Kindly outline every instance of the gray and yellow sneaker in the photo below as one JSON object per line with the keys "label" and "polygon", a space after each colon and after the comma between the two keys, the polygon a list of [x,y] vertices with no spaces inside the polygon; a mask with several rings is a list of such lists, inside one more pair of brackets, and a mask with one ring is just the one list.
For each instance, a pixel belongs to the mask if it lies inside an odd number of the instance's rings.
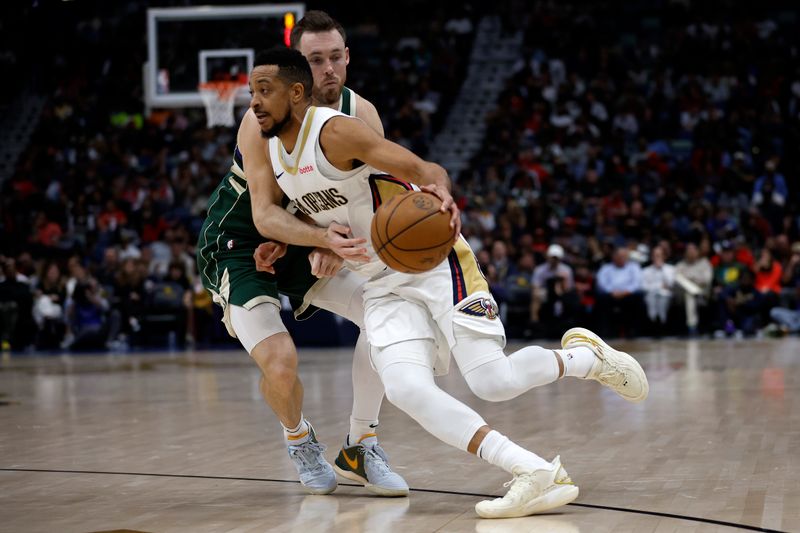
{"label": "gray and yellow sneaker", "polygon": [[356,445],[342,448],[337,457],[334,464],[335,471],[343,477],[364,484],[367,490],[382,496],[399,497],[409,495],[409,487],[403,478],[389,468],[387,455],[374,438],[365,439],[365,435]]}
{"label": "gray and yellow sneaker", "polygon": [[326,447],[317,441],[313,428],[309,423],[309,437],[307,441],[300,444],[287,446],[289,456],[294,464],[299,476],[300,482],[307,492],[317,495],[331,494],[337,487],[336,476],[331,466],[325,459],[323,455]]}

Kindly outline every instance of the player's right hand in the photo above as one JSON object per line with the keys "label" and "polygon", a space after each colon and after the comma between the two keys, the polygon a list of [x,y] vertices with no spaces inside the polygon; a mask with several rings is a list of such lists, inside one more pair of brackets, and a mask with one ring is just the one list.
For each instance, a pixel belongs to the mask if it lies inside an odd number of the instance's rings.
{"label": "player's right hand", "polygon": [[334,222],[325,230],[325,247],[331,250],[344,260],[360,263],[366,263],[371,260],[367,254],[367,249],[363,246],[366,242],[366,238],[352,238],[347,236],[352,234],[351,228]]}
{"label": "player's right hand", "polygon": [[285,255],[287,248],[286,244],[274,241],[269,241],[260,244],[256,249],[253,255],[256,265],[258,271],[275,274],[274,264],[277,260]]}
{"label": "player's right hand", "polygon": [[445,213],[450,212],[450,226],[454,233],[453,242],[457,242],[460,236],[461,228],[461,222],[460,211],[449,190],[444,186],[437,184],[419,186],[421,190],[432,194],[438,197],[442,202],[441,211]]}

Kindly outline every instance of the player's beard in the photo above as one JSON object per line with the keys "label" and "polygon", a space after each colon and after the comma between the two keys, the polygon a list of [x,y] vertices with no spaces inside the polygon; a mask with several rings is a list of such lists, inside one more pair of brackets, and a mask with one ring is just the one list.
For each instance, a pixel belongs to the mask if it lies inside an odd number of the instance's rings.
{"label": "player's beard", "polygon": [[315,98],[320,104],[328,106],[338,102],[342,92],[343,86],[340,82],[333,86],[326,86],[321,89],[315,89]]}
{"label": "player's beard", "polygon": [[291,113],[288,105],[283,119],[274,122],[273,126],[266,130],[261,129],[261,134],[263,138],[267,139],[278,136],[284,128],[289,122],[291,118]]}

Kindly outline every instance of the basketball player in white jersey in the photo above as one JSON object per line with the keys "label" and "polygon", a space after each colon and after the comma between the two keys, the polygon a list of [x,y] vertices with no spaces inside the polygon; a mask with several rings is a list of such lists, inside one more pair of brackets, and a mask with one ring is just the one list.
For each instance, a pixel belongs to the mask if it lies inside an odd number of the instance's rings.
{"label": "basketball player in white jersey", "polygon": [[[252,257],[244,257],[237,251],[258,237],[259,220],[250,213],[259,213],[258,184],[266,173],[273,182],[272,168],[251,164],[253,151],[265,151],[266,144],[254,115],[250,110],[240,125],[233,165],[213,196],[198,248],[199,271],[209,273],[207,287],[225,310],[227,329],[238,338],[262,370],[261,392],[283,425],[286,444],[304,487],[313,494],[326,494],[337,488],[334,471],[322,455],[325,448],[318,444],[313,429],[302,415],[303,387],[297,375],[297,352],[278,314],[277,291],[287,295],[296,307],[296,316],[313,307],[326,309],[352,321],[362,329],[353,356],[353,404],[348,435],[336,461],[336,470],[345,477],[361,482],[371,491],[384,496],[406,496],[409,488],[401,476],[389,469],[386,454],[378,443],[375,429],[384,392],[380,378],[371,367],[363,327],[362,277],[349,271],[340,271],[341,259],[327,249],[311,251],[289,246],[287,257],[273,265],[276,259],[287,254],[287,246],[276,243],[262,243]],[[344,29],[324,13],[311,11],[293,28],[292,41],[305,48],[319,66],[316,92],[324,103],[360,118],[382,135],[383,129],[374,105],[343,86],[350,52],[344,45]],[[346,255],[351,248],[347,240],[331,232],[329,245]],[[336,276],[334,283],[316,286],[314,277]],[[228,243],[227,249],[219,247],[219,242]]]}
{"label": "basketball player in white jersey", "polygon": [[[352,233],[354,250],[344,255],[347,267],[370,278],[365,287],[365,324],[372,349],[371,359],[384,384],[388,399],[440,440],[478,456],[514,475],[508,494],[501,498],[476,504],[478,515],[489,518],[521,516],[542,512],[572,502],[579,495],[557,457],[552,463],[522,448],[488,426],[481,416],[434,385],[434,371],[446,371],[451,351],[470,388],[483,399],[498,401],[514,397],[525,391],[566,376],[597,380],[630,401],[642,401],[648,394],[647,378],[635,359],[610,347],[592,332],[577,327],[564,333],[561,351],[530,346],[508,356],[504,355],[505,333],[497,317],[496,306],[469,247],[459,233],[458,211],[449,192],[449,178],[440,166],[423,161],[396,144],[384,140],[362,122],[326,108],[313,107],[308,94],[313,83],[310,68],[302,56],[294,51],[278,48],[258,55],[250,80],[251,106],[264,136],[271,139],[263,163],[271,165],[278,181],[269,190],[274,200],[285,194],[315,225],[306,224],[276,209],[270,209],[270,236],[279,241],[308,246],[325,246],[332,228]],[[377,175],[373,168],[381,168],[438,196],[451,214],[455,245],[449,259],[428,273],[412,275],[391,271],[380,262],[367,240],[374,209],[390,196],[413,185],[388,175]],[[436,350],[437,342],[450,349],[444,358]]]}

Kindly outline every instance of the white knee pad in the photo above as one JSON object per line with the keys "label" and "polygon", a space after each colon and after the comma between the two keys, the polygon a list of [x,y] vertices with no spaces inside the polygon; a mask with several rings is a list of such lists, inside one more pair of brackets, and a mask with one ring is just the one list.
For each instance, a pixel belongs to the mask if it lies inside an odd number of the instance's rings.
{"label": "white knee pad", "polygon": [[250,355],[256,345],[265,339],[279,333],[287,333],[287,330],[281,319],[279,306],[271,302],[265,302],[248,310],[240,306],[230,305],[230,318],[233,329],[244,348]]}
{"label": "white knee pad", "polygon": [[486,424],[482,418],[468,407],[443,391],[434,383],[432,361],[436,348],[436,344],[429,340],[414,340],[395,344],[382,348],[373,348],[373,361],[382,379],[388,400],[415,420],[430,433],[446,443],[465,450],[478,429]]}
{"label": "white knee pad", "polygon": [[483,400],[496,402],[509,400],[532,388],[549,383],[558,378],[558,367],[553,351],[536,346],[527,346],[507,356],[503,350],[503,339],[495,336],[481,336],[473,332],[460,337],[453,351],[453,355],[468,385],[474,394]]}
{"label": "white knee pad", "polygon": [[504,355],[496,360],[488,363],[463,375],[471,391],[480,399],[493,402],[504,401],[518,395],[516,394],[509,396],[516,387],[507,362]]}

